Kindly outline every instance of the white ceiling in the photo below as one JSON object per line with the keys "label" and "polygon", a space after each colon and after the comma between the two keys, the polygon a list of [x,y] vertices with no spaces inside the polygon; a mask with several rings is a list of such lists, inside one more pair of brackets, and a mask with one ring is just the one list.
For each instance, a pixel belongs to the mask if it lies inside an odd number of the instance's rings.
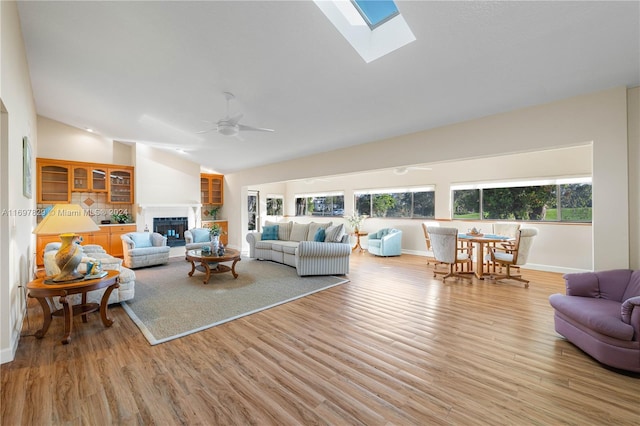
{"label": "white ceiling", "polygon": [[[640,84],[640,2],[563,2],[463,2],[397,1],[398,7],[418,40],[367,65],[312,1],[92,2],[20,1],[19,10],[38,114],[80,128],[92,127],[99,134],[122,142],[145,142],[160,147],[185,149],[187,157],[207,168],[225,173],[373,141],[618,86],[634,87]],[[242,132],[243,141],[214,133],[195,134],[209,126],[203,120],[217,121],[225,115],[224,90],[235,94],[230,113],[244,113],[243,124],[276,129],[274,133]]]}

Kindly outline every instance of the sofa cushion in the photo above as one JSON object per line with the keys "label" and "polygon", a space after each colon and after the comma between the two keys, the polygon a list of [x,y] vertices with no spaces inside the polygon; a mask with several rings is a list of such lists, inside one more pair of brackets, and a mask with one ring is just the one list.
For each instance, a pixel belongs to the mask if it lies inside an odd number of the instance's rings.
{"label": "sofa cushion", "polygon": [[294,241],[298,242],[306,240],[308,234],[309,224],[302,224],[294,222],[289,239],[290,241]]}
{"label": "sofa cushion", "polygon": [[634,330],[632,326],[623,322],[621,315],[621,303],[606,299],[576,296],[568,296],[560,294],[554,294],[549,297],[550,304],[559,312],[563,314],[567,317],[588,328],[604,335],[612,337],[619,340],[629,341],[633,338]]}
{"label": "sofa cushion", "polygon": [[313,241],[320,242],[324,242],[325,236],[325,229],[321,228],[318,228],[314,236]]}
{"label": "sofa cushion", "polygon": [[272,225],[270,226],[264,226],[262,232],[262,240],[278,240],[278,235],[279,225]]}
{"label": "sofa cushion", "polygon": [[193,241],[194,243],[198,243],[209,242],[210,240],[210,235],[209,230],[205,229],[192,229],[191,232],[193,236]]}
{"label": "sofa cushion", "polygon": [[325,242],[340,242],[345,234],[344,224],[338,224],[340,225],[331,226],[326,229],[325,234]]}
{"label": "sofa cushion", "polygon": [[265,221],[265,226],[269,226],[278,225],[278,239],[281,240],[286,241],[290,239],[291,229],[292,231],[293,221],[285,222],[277,222]]}
{"label": "sofa cushion", "polygon": [[318,230],[318,229],[322,229],[326,230],[328,227],[332,225],[332,222],[322,223],[310,222],[309,225],[308,232],[306,240],[309,241],[315,241],[315,237]]}
{"label": "sofa cushion", "polygon": [[268,250],[272,249],[272,246],[274,242],[274,240],[260,240],[262,241],[257,241],[255,244],[255,248],[258,249],[264,249]]}
{"label": "sofa cushion", "polygon": [[132,233],[128,234],[131,239],[134,243],[136,248],[141,248],[152,247],[152,244],[149,233],[141,232],[134,232],[136,233]]}

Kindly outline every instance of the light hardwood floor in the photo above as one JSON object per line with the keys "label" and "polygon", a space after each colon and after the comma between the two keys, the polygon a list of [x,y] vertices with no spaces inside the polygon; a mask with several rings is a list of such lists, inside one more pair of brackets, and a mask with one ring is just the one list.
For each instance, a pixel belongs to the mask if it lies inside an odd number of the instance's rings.
{"label": "light hardwood floor", "polygon": [[[522,270],[532,282],[528,290],[519,283],[467,282],[434,280],[424,257],[407,255],[384,259],[357,253],[353,255],[349,283],[202,332],[151,347],[120,306],[109,308],[116,323],[106,330],[95,313],[86,325],[76,316],[71,345],[61,346],[62,320],[56,319],[44,340],[22,336],[15,361],[1,366],[1,425],[101,424],[288,425],[332,424],[337,425],[531,425],[637,425],[640,421],[640,376],[606,369],[556,334],[553,328],[553,312],[547,300],[549,294],[565,291],[560,274]],[[29,303],[30,328],[25,324],[24,334],[31,334],[41,326],[40,306]]]}

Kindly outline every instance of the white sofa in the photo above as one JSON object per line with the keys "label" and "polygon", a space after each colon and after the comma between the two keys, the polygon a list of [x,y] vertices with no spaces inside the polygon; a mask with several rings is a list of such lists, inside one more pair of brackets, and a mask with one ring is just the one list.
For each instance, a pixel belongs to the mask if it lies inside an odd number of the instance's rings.
{"label": "white sofa", "polygon": [[[246,237],[250,249],[249,254],[251,258],[262,260],[268,260],[288,265],[296,268],[298,275],[302,276],[317,275],[346,275],[349,271],[349,262],[351,251],[348,232],[346,233],[342,224],[333,226],[331,222],[325,223],[317,223],[313,222],[305,224],[290,222],[271,222],[267,221],[262,232],[249,232]],[[277,226],[276,235],[273,235],[273,226]],[[318,233],[319,228],[323,230],[324,236]]]}
{"label": "white sofa", "polygon": [[158,233],[152,232],[132,232],[121,235],[123,247],[123,264],[127,267],[132,269],[141,267],[164,264],[168,263],[170,254],[170,248],[167,244],[167,238]]}
{"label": "white sofa", "polygon": [[[116,270],[120,272],[119,279],[120,287],[114,290],[109,297],[108,304],[123,302],[134,298],[135,290],[135,275],[134,271],[122,266],[122,259],[117,258],[110,255],[99,245],[86,245],[82,247],[84,254],[82,262],[78,267],[79,272],[86,273],[87,262],[99,260],[103,270]],[[45,246],[44,253],[44,258],[45,274],[48,276],[57,275],[60,271],[55,261],[55,256],[59,248],[61,243],[50,243]],[[87,293],[87,301],[93,303],[99,303],[106,289],[107,288],[91,291]],[[71,302],[75,304],[80,303],[81,294],[73,295],[76,298]],[[59,308],[60,306],[56,298],[55,305]]]}

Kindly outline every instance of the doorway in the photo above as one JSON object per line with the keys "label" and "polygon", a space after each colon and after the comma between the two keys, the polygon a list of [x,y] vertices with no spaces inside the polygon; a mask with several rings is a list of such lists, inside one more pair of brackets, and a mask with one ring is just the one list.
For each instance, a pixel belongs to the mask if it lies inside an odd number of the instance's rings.
{"label": "doorway", "polygon": [[248,200],[247,204],[248,208],[248,214],[247,231],[260,231],[259,214],[259,207],[260,203],[259,196],[259,191],[249,190],[248,193]]}

